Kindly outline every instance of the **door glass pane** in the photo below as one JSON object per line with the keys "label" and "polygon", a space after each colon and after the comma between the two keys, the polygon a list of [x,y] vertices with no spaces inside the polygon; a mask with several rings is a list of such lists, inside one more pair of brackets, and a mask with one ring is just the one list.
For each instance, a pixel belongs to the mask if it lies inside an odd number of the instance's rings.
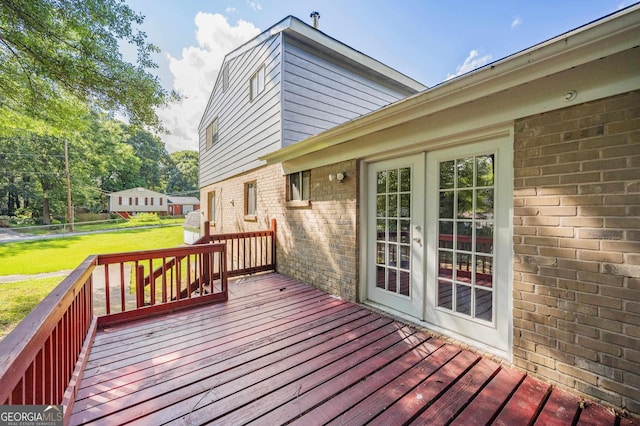
{"label": "door glass pane", "polygon": [[392,193],[393,192],[397,192],[398,190],[398,170],[394,169],[388,171],[388,192]]}
{"label": "door glass pane", "polygon": [[397,265],[397,254],[398,256],[397,249],[397,245],[395,244],[388,244],[389,253],[388,254],[388,266],[391,266],[396,267]]}
{"label": "door glass pane", "polygon": [[377,217],[385,217],[386,213],[386,196],[384,195],[378,195],[376,198],[377,205],[376,208],[377,213]]}
{"label": "door glass pane", "polygon": [[396,292],[397,290],[397,271],[394,269],[388,269],[388,278],[387,287],[388,291],[392,292]]}
{"label": "door glass pane", "polygon": [[385,247],[385,243],[383,242],[378,242],[376,245],[376,263],[379,264],[385,264],[385,256],[386,252]]}
{"label": "door glass pane", "polygon": [[440,167],[439,188],[442,189],[449,189],[454,187],[455,174],[455,170],[454,166],[455,162],[453,161],[448,161],[440,163]]}
{"label": "door glass pane", "polygon": [[407,192],[411,191],[411,169],[409,168],[402,168],[404,169],[400,169],[400,191],[403,192]]}
{"label": "door glass pane", "polygon": [[400,248],[400,267],[404,269],[409,270],[410,268],[410,255],[411,247],[409,246],[401,245]]}
{"label": "door glass pane", "polygon": [[475,317],[487,321],[492,321],[493,309],[492,310],[493,304],[492,300],[493,292],[482,289],[475,289],[476,293],[475,301]]}
{"label": "door glass pane", "polygon": [[477,177],[476,186],[494,186],[494,157],[495,157],[492,153],[491,155],[479,156],[476,158],[477,164]]}
{"label": "door glass pane", "polygon": [[382,266],[376,266],[376,287],[383,289],[387,288],[386,287],[386,276],[385,278],[386,269]]}
{"label": "door glass pane", "polygon": [[409,296],[410,288],[410,273],[406,271],[400,271],[400,281],[399,294],[406,296]]}
{"label": "door glass pane", "polygon": [[400,220],[400,242],[404,244],[410,244],[411,242],[410,220]]}
{"label": "door glass pane", "polygon": [[376,237],[378,241],[384,241],[386,238],[386,227],[385,225],[386,223],[384,219],[378,219],[376,222]]}
{"label": "door glass pane", "polygon": [[392,218],[398,217],[398,195],[396,194],[392,194],[388,196],[389,205],[388,206],[387,217],[394,217]]}
{"label": "door glass pane", "polygon": [[448,281],[442,280],[438,280],[437,306],[442,307],[448,309],[452,309],[452,302],[453,298],[452,297],[453,293],[452,288],[452,283]]}
{"label": "door glass pane", "polygon": [[400,217],[410,217],[411,213],[411,195],[409,194],[401,194],[400,197]]}
{"label": "door glass pane", "polygon": [[471,315],[471,287],[469,286],[457,284],[456,287],[456,312],[467,315]]}
{"label": "door glass pane", "polygon": [[445,221],[439,221],[439,248],[453,248],[453,222]]}
{"label": "door glass pane", "polygon": [[495,154],[485,154],[454,159],[439,164],[438,229],[438,307],[485,321],[493,321],[493,297],[494,277],[493,265],[495,184],[494,168]]}
{"label": "door glass pane", "polygon": [[390,219],[387,221],[388,239],[389,241],[393,242],[397,242],[398,240],[398,233],[397,220],[395,219]]}
{"label": "door glass pane", "polygon": [[476,221],[476,252],[479,252],[493,254],[493,223],[489,221]]}
{"label": "door glass pane", "polygon": [[469,219],[473,217],[473,190],[462,190],[457,192],[457,219]]}
{"label": "door glass pane", "polygon": [[454,218],[454,191],[445,191],[440,193],[439,208],[439,218]]}
{"label": "door glass pane", "polygon": [[443,278],[452,279],[453,277],[453,253],[449,251],[440,250],[438,251],[439,261],[439,271],[438,276]]}
{"label": "door glass pane", "polygon": [[386,193],[386,182],[387,172],[385,171],[381,171],[377,173],[377,192],[378,194],[382,194]]}

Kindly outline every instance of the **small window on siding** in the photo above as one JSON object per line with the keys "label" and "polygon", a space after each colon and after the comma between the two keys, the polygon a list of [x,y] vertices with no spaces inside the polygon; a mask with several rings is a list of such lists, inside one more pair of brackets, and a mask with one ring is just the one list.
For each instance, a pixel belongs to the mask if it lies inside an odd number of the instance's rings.
{"label": "small window on siding", "polygon": [[153,207],[154,203],[154,198],[152,197],[150,197],[150,205],[152,205]]}
{"label": "small window on siding", "polygon": [[229,65],[230,64],[226,63],[225,64],[222,71],[222,76],[223,80],[222,87],[224,93],[228,88],[229,86]]}
{"label": "small window on siding", "polygon": [[128,205],[133,205],[132,197],[129,197],[128,200]]}
{"label": "small window on siding", "polygon": [[216,205],[215,207],[216,196],[215,191],[208,193],[208,220],[210,224],[214,224],[216,221]]}
{"label": "small window on siding", "polygon": [[245,183],[245,212],[244,212],[246,216],[255,216],[257,213],[257,182],[251,182]]}
{"label": "small window on siding", "polygon": [[206,148],[208,149],[212,147],[214,143],[216,143],[218,139],[218,117],[215,117],[206,129]]}
{"label": "small window on siding", "polygon": [[310,199],[310,171],[310,170],[293,173],[288,175],[288,201],[301,201]]}
{"label": "small window on siding", "polygon": [[163,204],[163,199],[161,198],[159,198],[159,205],[162,206]]}
{"label": "small window on siding", "polygon": [[252,76],[250,80],[250,100],[253,101],[258,95],[264,91],[265,85],[265,68],[263,64]]}
{"label": "small window on siding", "polygon": [[123,204],[121,195],[119,198],[118,196],[118,204],[121,205]]}

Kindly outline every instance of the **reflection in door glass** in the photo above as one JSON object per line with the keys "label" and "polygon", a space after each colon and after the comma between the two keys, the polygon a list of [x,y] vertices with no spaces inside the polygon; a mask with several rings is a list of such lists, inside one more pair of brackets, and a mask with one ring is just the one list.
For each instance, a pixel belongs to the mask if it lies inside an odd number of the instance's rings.
{"label": "reflection in door glass", "polygon": [[493,282],[494,276],[493,266],[495,186],[494,166],[495,154],[488,154],[453,159],[439,163],[438,228],[438,264],[437,307],[483,321],[494,322],[493,316],[495,297]]}

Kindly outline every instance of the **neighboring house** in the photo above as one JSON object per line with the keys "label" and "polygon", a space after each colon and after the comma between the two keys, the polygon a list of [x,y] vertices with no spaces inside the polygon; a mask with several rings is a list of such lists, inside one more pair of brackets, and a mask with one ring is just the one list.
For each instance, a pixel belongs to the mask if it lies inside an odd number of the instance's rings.
{"label": "neighboring house", "polygon": [[[277,62],[289,63],[288,38],[297,52],[311,57],[316,49],[326,62],[326,45],[299,41],[300,33],[281,23],[226,58],[231,72],[221,72],[201,127],[201,199],[208,200],[205,216],[224,232],[267,228],[272,217],[278,222],[278,271],[351,301],[364,303],[492,354],[554,384],[640,415],[640,64],[640,6],[636,5],[368,114],[342,123],[327,121],[327,132],[313,124],[307,133],[291,129],[308,117],[324,117],[342,109],[337,99],[325,114],[304,113],[308,105],[288,104],[290,76],[311,92],[316,85],[300,77],[301,70]],[[250,99],[250,76],[267,63],[264,98]],[[205,130],[215,116],[219,121],[213,139]],[[306,98],[313,100],[325,97],[328,91],[320,88]],[[316,38],[329,38],[312,29],[302,27]],[[222,92],[228,78],[230,99]],[[297,143],[289,133],[306,139]]]}
{"label": "neighboring house", "polygon": [[125,218],[127,218],[138,213],[156,213],[163,215],[167,213],[167,196],[163,194],[140,187],[109,193],[109,212],[117,214]]}
{"label": "neighboring house", "polygon": [[185,197],[167,196],[168,206],[168,214],[174,216],[179,216],[186,215],[191,212],[200,208],[200,201],[195,197]]}

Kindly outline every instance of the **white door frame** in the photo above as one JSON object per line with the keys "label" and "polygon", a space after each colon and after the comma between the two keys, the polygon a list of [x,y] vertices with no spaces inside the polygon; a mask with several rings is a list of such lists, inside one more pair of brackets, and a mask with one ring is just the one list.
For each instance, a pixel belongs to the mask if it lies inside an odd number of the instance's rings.
{"label": "white door frame", "polygon": [[[398,152],[396,156],[426,152],[425,169],[432,153],[444,148],[459,146],[465,155],[471,152],[472,145],[479,142],[487,142],[495,147],[500,169],[500,186],[498,190],[501,195],[497,200],[496,209],[501,211],[500,228],[496,236],[495,268],[500,270],[501,291],[504,296],[497,307],[496,317],[500,335],[499,341],[486,343],[481,337],[466,335],[452,330],[452,324],[437,324],[431,321],[437,321],[432,311],[427,308],[429,299],[434,300],[435,294],[428,294],[435,286],[425,286],[425,296],[424,309],[421,319],[404,313],[398,310],[371,301],[368,294],[368,262],[371,255],[369,245],[376,243],[369,240],[369,188],[372,182],[368,182],[370,165],[382,159],[396,158],[391,152],[372,158],[363,159],[360,163],[360,233],[359,268],[360,272],[359,289],[359,301],[391,313],[397,316],[469,344],[510,361],[512,357],[513,339],[513,240],[513,123],[509,122],[476,131],[435,140],[420,147],[414,146],[413,151]],[[431,254],[437,252],[437,219],[433,215],[433,203],[428,203],[428,193],[425,197],[424,216],[424,252],[423,275],[425,280],[434,280],[436,256]],[[426,169],[426,188],[430,185],[429,180],[435,179],[430,170]]]}

